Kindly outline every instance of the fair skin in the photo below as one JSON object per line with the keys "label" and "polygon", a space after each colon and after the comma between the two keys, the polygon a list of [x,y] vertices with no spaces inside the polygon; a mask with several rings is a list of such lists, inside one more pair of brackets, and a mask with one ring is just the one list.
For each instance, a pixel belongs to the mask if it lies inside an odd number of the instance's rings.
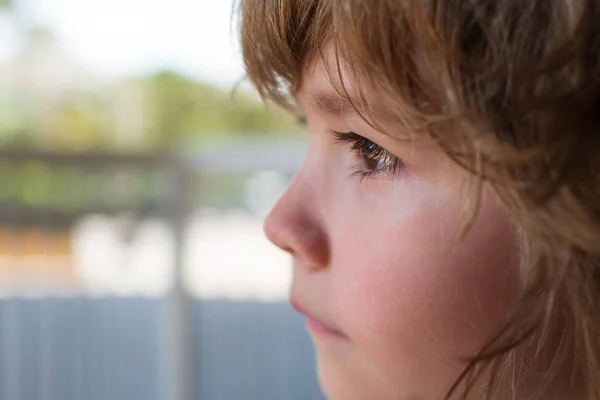
{"label": "fair skin", "polygon": [[[450,245],[464,215],[463,197],[467,174],[434,148],[405,141],[376,130],[333,98],[335,93],[321,59],[307,69],[298,97],[310,134],[309,152],[301,169],[266,221],[265,230],[270,240],[293,256],[294,266],[291,296],[294,305],[309,316],[310,332],[317,351],[318,373],[323,390],[330,400],[440,399],[464,366],[459,357],[471,355],[495,328],[514,300],[518,281],[515,231],[499,202],[488,190],[484,191],[481,206],[470,232]],[[331,131],[355,133],[382,147],[401,160],[397,169],[391,169],[391,157],[352,150],[352,144],[339,142]],[[365,180],[353,173],[357,170],[374,172]],[[385,131],[408,134],[402,126],[392,126]]]}

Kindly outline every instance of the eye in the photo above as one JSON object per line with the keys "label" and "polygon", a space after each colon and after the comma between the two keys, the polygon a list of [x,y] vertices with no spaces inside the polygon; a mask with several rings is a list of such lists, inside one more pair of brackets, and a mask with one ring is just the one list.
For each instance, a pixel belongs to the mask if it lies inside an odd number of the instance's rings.
{"label": "eye", "polygon": [[397,157],[385,149],[368,139],[353,132],[339,132],[333,131],[336,141],[350,145],[350,150],[358,157],[359,161],[355,173],[361,177],[361,179],[382,173],[394,176],[406,165]]}

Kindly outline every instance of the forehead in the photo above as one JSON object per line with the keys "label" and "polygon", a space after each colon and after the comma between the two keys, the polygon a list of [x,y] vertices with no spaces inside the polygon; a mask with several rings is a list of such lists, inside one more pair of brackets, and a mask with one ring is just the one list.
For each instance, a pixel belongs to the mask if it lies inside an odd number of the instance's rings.
{"label": "forehead", "polygon": [[422,52],[417,52],[415,56],[418,72],[422,79],[430,79],[415,91],[407,90],[402,93],[394,93],[390,90],[381,89],[381,85],[362,79],[358,83],[352,76],[346,63],[342,60],[337,61],[334,46],[327,46],[320,54],[304,71],[296,97],[300,107],[299,113],[303,114],[307,109],[316,110],[329,115],[359,119],[383,135],[404,140],[412,140],[418,137],[422,140],[431,138],[425,125],[421,125],[410,112],[414,112],[415,100],[425,98],[435,101],[439,98],[439,90],[434,90],[440,78],[435,79],[428,67]]}
{"label": "forehead", "polygon": [[327,48],[322,52],[322,56],[317,58],[305,71],[302,77],[301,84],[296,96],[303,107],[313,107],[327,113],[336,115],[353,114],[358,114],[358,104],[354,95],[353,83],[343,65],[337,63],[335,59],[335,54],[331,48]]}

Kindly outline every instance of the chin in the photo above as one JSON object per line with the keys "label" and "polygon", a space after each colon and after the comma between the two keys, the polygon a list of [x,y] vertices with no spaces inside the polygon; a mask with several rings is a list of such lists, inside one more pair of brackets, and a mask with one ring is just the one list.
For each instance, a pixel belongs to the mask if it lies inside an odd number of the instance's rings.
{"label": "chin", "polygon": [[338,365],[339,361],[333,363],[317,354],[317,370],[318,378],[321,389],[327,400],[387,400],[387,397],[382,397],[381,394],[373,393],[369,389],[368,385],[356,383],[361,379],[356,379],[349,377],[344,367],[348,367],[348,365]]}
{"label": "chin", "polygon": [[355,397],[348,397],[351,387],[340,371],[317,352],[317,375],[320,387],[327,400],[347,400],[354,399],[359,400]]}

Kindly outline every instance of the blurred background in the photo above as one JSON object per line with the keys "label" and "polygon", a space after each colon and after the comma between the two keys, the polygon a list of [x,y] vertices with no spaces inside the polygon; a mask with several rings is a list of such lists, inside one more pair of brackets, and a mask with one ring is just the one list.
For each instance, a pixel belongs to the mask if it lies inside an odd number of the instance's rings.
{"label": "blurred background", "polygon": [[315,374],[313,349],[302,318],[288,306],[287,293],[291,272],[290,258],[267,242],[262,233],[262,221],[300,164],[307,145],[293,119],[277,108],[265,109],[244,78],[232,0],[0,0],[0,400],[183,400],[276,399],[321,400]]}

